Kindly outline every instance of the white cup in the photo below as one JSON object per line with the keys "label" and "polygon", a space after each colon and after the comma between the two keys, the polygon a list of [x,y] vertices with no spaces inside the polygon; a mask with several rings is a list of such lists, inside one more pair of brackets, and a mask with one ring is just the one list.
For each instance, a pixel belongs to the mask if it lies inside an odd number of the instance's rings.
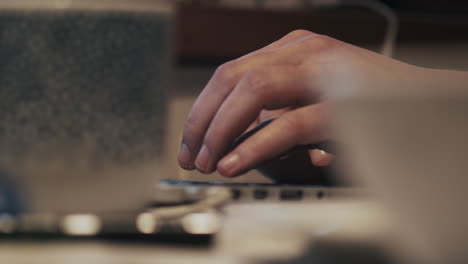
{"label": "white cup", "polygon": [[336,130],[343,145],[341,152],[345,174],[351,179],[370,187],[395,216],[399,241],[398,250],[408,258],[419,263],[466,263],[468,259],[467,245],[468,241],[468,211],[466,207],[468,192],[468,94],[441,92],[444,88],[439,91],[408,93],[401,89],[396,89],[385,94],[358,93],[338,99],[336,110]]}

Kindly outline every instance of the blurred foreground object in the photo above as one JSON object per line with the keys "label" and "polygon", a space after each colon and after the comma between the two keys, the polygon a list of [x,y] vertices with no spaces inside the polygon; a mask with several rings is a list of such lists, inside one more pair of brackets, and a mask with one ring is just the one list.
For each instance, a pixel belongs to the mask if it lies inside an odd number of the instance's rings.
{"label": "blurred foreground object", "polygon": [[[468,213],[466,207],[468,188],[468,164],[466,160],[468,153],[468,86],[460,79],[460,85],[456,88],[432,83],[424,87],[390,87],[379,89],[359,91],[351,94],[336,94],[337,103],[336,126],[340,139],[345,143],[341,151],[346,171],[356,180],[367,184],[392,212],[396,220],[401,253],[414,259],[412,263],[466,263],[468,259],[466,244],[468,237]],[[451,79],[452,87],[456,79]]]}
{"label": "blurred foreground object", "polygon": [[0,125],[0,168],[15,176],[13,180],[24,200],[26,211],[86,213],[94,211],[125,211],[143,207],[151,192],[151,183],[163,174],[162,154],[163,150],[166,95],[171,57],[170,47],[172,16],[172,5],[167,1],[46,0],[42,1],[24,0],[6,1],[0,1]]}

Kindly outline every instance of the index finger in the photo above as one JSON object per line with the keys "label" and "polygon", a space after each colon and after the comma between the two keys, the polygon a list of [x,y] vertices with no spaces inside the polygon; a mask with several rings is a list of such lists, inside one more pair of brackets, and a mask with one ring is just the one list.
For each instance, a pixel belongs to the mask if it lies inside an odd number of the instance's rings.
{"label": "index finger", "polygon": [[294,146],[323,141],[327,139],[329,135],[328,130],[329,111],[326,103],[320,103],[303,107],[284,114],[270,124],[247,139],[238,146],[218,163],[217,169],[224,176],[232,177],[240,174],[258,165],[264,161],[273,158]]}

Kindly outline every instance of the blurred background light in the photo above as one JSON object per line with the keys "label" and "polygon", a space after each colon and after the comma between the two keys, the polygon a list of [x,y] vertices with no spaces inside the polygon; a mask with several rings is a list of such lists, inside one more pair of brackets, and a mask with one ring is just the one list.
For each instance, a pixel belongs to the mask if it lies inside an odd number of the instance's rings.
{"label": "blurred background light", "polygon": [[98,234],[101,229],[101,222],[98,216],[90,214],[75,214],[71,215],[68,215],[63,218],[62,225],[62,230],[65,234],[69,235],[78,236],[90,236]]}
{"label": "blurred background light", "polygon": [[211,212],[197,213],[193,213],[186,216],[182,219],[182,226],[187,233],[194,234],[204,234],[208,235],[217,233],[221,229],[222,225],[222,220],[219,214],[209,211]]}

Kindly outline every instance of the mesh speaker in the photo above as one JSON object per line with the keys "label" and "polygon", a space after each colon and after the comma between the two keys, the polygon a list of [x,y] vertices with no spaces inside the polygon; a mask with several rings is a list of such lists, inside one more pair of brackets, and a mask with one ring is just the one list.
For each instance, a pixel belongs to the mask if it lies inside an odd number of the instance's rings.
{"label": "mesh speaker", "polygon": [[24,159],[25,155],[37,154],[58,155],[63,156],[70,149],[74,154],[78,150],[84,151],[93,160],[106,159],[129,161],[150,158],[161,150],[162,131],[169,50],[167,38],[169,28],[165,17],[150,13],[116,11],[56,10],[9,10],[1,12],[0,21],[0,152],[5,156]]}

